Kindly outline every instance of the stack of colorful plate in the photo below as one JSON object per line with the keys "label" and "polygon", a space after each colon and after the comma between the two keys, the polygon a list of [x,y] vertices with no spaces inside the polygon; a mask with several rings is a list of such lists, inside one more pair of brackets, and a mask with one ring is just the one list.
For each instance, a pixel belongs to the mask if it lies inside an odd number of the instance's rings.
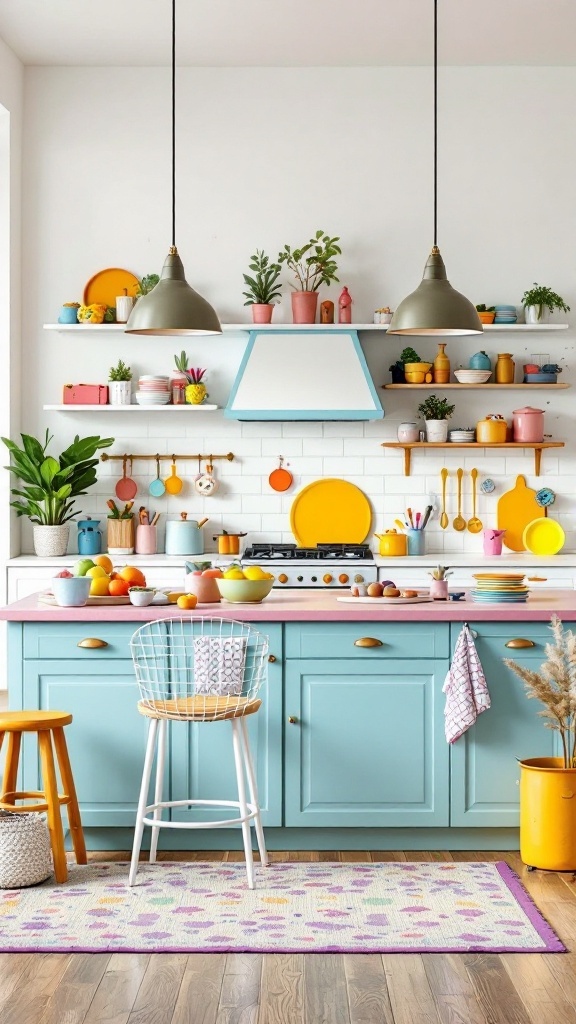
{"label": "stack of colorful plate", "polygon": [[512,324],[517,322],[517,310],[515,306],[511,305],[495,305],[495,314],[496,312],[494,323],[497,324]]}
{"label": "stack of colorful plate", "polygon": [[482,603],[523,603],[528,599],[529,589],[524,582],[525,574],[497,573],[482,573],[473,575],[476,581],[476,588],[469,593],[472,601]]}
{"label": "stack of colorful plate", "polygon": [[159,375],[144,375],[139,378],[138,385],[138,389],[135,394],[137,403],[141,405],[164,405],[170,402],[169,376]]}

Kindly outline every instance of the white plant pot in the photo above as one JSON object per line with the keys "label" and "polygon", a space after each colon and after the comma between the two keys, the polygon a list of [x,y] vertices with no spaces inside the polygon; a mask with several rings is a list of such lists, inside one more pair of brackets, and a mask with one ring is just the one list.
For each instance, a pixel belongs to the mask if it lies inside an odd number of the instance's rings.
{"label": "white plant pot", "polygon": [[528,324],[541,324],[548,323],[549,319],[549,311],[547,307],[530,305],[525,307],[525,322]]}
{"label": "white plant pot", "polygon": [[109,381],[108,385],[109,389],[109,404],[123,406],[131,404],[131,381]]}
{"label": "white plant pot", "polygon": [[441,443],[447,441],[448,431],[448,420],[425,420],[426,436],[427,442],[434,442]]}
{"label": "white plant pot", "polygon": [[33,537],[35,553],[39,557],[57,557],[65,555],[67,550],[70,528],[69,522],[64,524],[52,526],[36,525],[33,528]]}

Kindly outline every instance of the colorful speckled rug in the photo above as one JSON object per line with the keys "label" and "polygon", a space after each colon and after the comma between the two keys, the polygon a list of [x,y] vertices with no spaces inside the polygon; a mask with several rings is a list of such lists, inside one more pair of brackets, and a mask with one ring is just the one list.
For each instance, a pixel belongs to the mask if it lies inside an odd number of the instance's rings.
{"label": "colorful speckled rug", "polygon": [[116,951],[228,952],[233,951],[274,952],[562,952],[565,948],[527,895],[516,874],[504,863],[276,863],[266,869],[256,868],[256,890],[248,891],[244,863],[142,863],[134,889],[127,886],[128,864],[100,863],[72,868],[66,885],[43,884],[34,888],[0,892],[0,952],[28,951],[93,952]]}

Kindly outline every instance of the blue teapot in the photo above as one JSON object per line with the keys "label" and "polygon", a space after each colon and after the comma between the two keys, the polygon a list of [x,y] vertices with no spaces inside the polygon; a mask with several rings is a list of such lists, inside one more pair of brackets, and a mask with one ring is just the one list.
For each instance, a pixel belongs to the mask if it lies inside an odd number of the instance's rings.
{"label": "blue teapot", "polygon": [[483,350],[474,354],[469,361],[469,369],[480,370],[492,370],[492,364],[489,356]]}
{"label": "blue teapot", "polygon": [[77,525],[78,529],[78,551],[80,555],[87,555],[89,556],[101,553],[101,533],[98,528],[101,521],[88,518],[83,521],[78,521]]}

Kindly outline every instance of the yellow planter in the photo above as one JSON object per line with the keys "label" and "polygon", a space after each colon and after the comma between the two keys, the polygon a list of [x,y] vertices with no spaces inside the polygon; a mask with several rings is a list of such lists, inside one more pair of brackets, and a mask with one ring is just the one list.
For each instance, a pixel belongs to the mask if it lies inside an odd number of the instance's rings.
{"label": "yellow planter", "polygon": [[562,758],[544,757],[520,761],[520,852],[522,861],[529,866],[551,870],[576,871],[576,768],[564,769]]}

